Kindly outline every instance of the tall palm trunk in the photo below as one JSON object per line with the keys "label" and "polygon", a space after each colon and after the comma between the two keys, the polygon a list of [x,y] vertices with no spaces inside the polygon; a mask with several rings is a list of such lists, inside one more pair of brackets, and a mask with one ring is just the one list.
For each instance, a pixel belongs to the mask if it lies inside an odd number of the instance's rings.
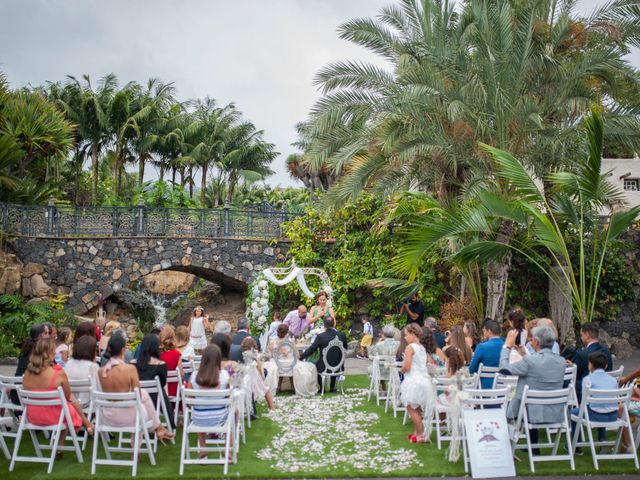
{"label": "tall palm trunk", "polygon": [[97,143],[93,143],[91,148],[92,168],[93,181],[92,186],[92,202],[95,206],[97,203],[97,195],[99,175],[99,165],[98,161],[99,153],[99,146]]}
{"label": "tall palm trunk", "polygon": [[193,166],[190,166],[188,170],[189,186],[189,196],[192,200],[193,198],[193,190],[194,186],[193,175]]}
{"label": "tall palm trunk", "polygon": [[[508,277],[512,256],[510,250],[501,261],[490,262],[487,269],[487,291],[486,314],[487,317],[497,321],[502,322],[505,306]],[[501,224],[495,241],[507,245],[510,243],[513,233],[513,222],[509,220],[505,220]]]}
{"label": "tall palm trunk", "polygon": [[144,182],[145,164],[145,162],[144,155],[140,155],[139,160],[139,165],[138,182],[138,186],[141,187]]}
{"label": "tall palm trunk", "polygon": [[231,204],[232,202],[234,193],[238,178],[237,173],[234,171],[230,173],[228,181],[228,189],[227,194],[226,203]]}
{"label": "tall palm trunk", "polygon": [[201,206],[205,207],[205,201],[206,195],[205,193],[207,177],[208,163],[204,163],[202,167],[201,186],[201,190],[200,194],[201,200]]}
{"label": "tall palm trunk", "polygon": [[177,167],[172,167],[172,183],[175,184],[176,180]]}

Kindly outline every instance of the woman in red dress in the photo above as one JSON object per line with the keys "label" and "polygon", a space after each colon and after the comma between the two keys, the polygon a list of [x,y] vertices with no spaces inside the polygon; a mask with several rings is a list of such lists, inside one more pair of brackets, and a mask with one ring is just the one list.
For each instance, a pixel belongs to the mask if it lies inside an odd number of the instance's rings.
{"label": "woman in red dress", "polygon": [[[174,327],[170,325],[164,325],[160,333],[159,339],[160,341],[162,351],[160,356],[162,361],[166,363],[168,372],[178,370],[179,374],[178,378],[182,378],[182,373],[181,352],[176,347],[176,337]],[[174,397],[177,393],[177,383],[170,383],[167,385],[168,395]]]}

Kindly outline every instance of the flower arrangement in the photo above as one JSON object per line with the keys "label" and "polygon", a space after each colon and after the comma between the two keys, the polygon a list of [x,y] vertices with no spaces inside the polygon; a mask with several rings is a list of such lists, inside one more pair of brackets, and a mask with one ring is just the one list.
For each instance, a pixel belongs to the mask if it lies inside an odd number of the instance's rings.
{"label": "flower arrangement", "polygon": [[261,272],[249,287],[246,301],[247,307],[245,315],[250,321],[253,332],[257,334],[263,333],[269,327],[268,316],[271,311],[271,306],[269,298],[269,283]]}

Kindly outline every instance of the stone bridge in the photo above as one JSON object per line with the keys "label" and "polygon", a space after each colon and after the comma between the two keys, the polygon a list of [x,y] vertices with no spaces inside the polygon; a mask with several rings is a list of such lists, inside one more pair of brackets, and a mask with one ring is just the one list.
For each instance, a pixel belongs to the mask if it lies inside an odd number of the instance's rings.
{"label": "stone bridge", "polygon": [[174,270],[190,273],[216,283],[225,288],[242,291],[259,271],[284,260],[289,247],[287,243],[261,240],[249,240],[226,238],[80,238],[69,239],[33,237],[9,237],[8,244],[23,264],[24,275],[33,280],[22,283],[22,294],[29,297],[43,296],[42,292],[34,291],[39,288],[69,295],[68,305],[78,314],[83,314],[97,305],[100,297],[106,298],[122,287],[127,287],[149,273],[166,270]]}

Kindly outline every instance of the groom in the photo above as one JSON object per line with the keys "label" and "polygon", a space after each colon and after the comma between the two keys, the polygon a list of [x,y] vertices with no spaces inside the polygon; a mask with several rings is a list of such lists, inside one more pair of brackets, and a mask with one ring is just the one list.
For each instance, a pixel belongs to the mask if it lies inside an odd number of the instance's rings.
{"label": "groom", "polygon": [[[319,349],[320,357],[316,364],[318,373],[324,372],[326,367],[322,356],[322,352],[337,335],[346,351],[347,347],[347,339],[345,334],[335,329],[335,320],[330,317],[325,317],[324,324],[325,331],[317,335],[312,345],[300,355],[300,360],[304,360],[310,356]],[[327,359],[330,365],[337,365],[340,361],[340,351],[333,347],[328,353]],[[335,392],[336,377],[331,377],[330,382],[330,391]],[[320,386],[322,382],[322,378],[318,374],[318,382]]]}

